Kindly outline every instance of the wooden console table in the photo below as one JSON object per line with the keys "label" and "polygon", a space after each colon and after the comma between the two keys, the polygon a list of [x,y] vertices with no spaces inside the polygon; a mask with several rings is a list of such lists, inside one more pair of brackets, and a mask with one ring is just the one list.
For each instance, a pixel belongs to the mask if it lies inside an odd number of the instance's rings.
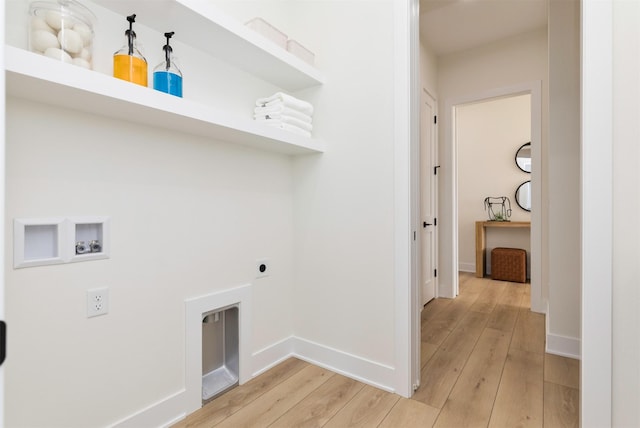
{"label": "wooden console table", "polygon": [[511,222],[488,221],[476,221],[476,277],[483,278],[485,273],[486,249],[486,228],[531,228],[531,222],[517,222],[509,221]]}

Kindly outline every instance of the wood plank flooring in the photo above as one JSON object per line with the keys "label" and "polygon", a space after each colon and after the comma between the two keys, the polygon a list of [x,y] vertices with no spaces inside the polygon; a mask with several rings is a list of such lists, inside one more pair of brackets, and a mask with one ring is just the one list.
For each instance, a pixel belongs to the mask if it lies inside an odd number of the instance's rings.
{"label": "wood plank flooring", "polygon": [[409,400],[293,358],[282,363],[263,374],[215,399],[177,424],[176,428],[197,427],[380,427],[384,428],[439,427],[529,427],[562,428],[579,426],[579,361],[544,353],[544,315],[532,313],[528,309],[530,294],[529,284],[519,284],[476,278],[471,274],[461,273],[460,278],[460,296],[455,299],[437,299],[427,304],[422,314],[422,359],[421,386]]}

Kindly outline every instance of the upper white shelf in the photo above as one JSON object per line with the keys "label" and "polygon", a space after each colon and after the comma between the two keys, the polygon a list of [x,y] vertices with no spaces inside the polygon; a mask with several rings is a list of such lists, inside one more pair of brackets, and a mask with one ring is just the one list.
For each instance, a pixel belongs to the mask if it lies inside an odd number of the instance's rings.
{"label": "upper white shelf", "polygon": [[124,16],[137,13],[139,23],[162,33],[170,29],[180,35],[180,41],[250,73],[288,91],[295,91],[324,83],[324,78],[317,69],[219,10],[213,5],[201,0],[94,0],[94,2],[107,9]]}
{"label": "upper white shelf", "polygon": [[206,137],[217,140],[241,144],[266,150],[293,155],[324,152],[324,144],[319,140],[298,135],[255,122],[249,118],[237,117],[201,104],[173,96],[96,72],[55,60],[7,45],[5,50],[6,90],[9,95],[128,121]]}

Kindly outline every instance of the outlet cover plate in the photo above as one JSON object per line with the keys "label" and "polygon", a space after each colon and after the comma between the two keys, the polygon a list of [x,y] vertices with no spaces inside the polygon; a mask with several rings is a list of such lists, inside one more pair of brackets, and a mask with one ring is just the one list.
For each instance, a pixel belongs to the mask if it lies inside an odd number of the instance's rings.
{"label": "outlet cover plate", "polygon": [[256,260],[256,278],[261,278],[269,276],[270,272],[270,263],[269,259],[260,259]]}
{"label": "outlet cover plate", "polygon": [[99,288],[87,290],[87,316],[88,318],[106,314],[108,313],[109,299],[108,288],[104,287],[105,288]]}

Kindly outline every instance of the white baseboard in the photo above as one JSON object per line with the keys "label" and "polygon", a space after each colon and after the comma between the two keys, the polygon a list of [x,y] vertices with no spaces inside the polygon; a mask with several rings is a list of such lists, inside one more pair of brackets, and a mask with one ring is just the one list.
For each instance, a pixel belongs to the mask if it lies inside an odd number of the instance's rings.
{"label": "white baseboard", "polygon": [[186,414],[184,403],[185,393],[184,389],[176,393],[133,414],[111,425],[111,427],[124,428],[161,427],[168,427],[185,418]]}
{"label": "white baseboard", "polygon": [[294,353],[294,346],[295,338],[292,335],[276,343],[256,352],[252,356],[252,377],[256,377],[271,368],[295,354]]}
{"label": "white baseboard", "polygon": [[[292,356],[378,388],[391,392],[395,391],[394,385],[396,373],[394,368],[383,364],[372,361],[310,341],[291,336],[277,342],[254,353],[251,358],[251,378],[255,377]],[[185,418],[191,410],[191,403],[187,404],[188,398],[184,389],[171,396],[145,408],[111,425],[114,428],[127,428],[168,427]]]}
{"label": "white baseboard", "polygon": [[545,344],[545,352],[551,354],[570,358],[581,359],[581,339],[553,334],[549,333],[550,327],[549,322],[549,302],[544,303],[546,307],[545,326],[546,339]]}
{"label": "white baseboard", "polygon": [[476,268],[475,263],[465,263],[459,262],[459,265],[458,270],[464,272],[476,273]]}
{"label": "white baseboard", "polygon": [[300,338],[294,338],[294,356],[313,364],[381,389],[391,392],[395,392],[394,383],[396,374],[394,368],[383,364],[372,361],[322,345]]}
{"label": "white baseboard", "polygon": [[253,354],[253,377],[257,376],[283,361],[292,356],[351,378],[387,391],[394,392],[395,369],[391,367],[375,362],[298,337],[291,336]]}
{"label": "white baseboard", "polygon": [[562,356],[577,359],[581,359],[581,343],[580,339],[547,333],[546,340],[546,353]]}

